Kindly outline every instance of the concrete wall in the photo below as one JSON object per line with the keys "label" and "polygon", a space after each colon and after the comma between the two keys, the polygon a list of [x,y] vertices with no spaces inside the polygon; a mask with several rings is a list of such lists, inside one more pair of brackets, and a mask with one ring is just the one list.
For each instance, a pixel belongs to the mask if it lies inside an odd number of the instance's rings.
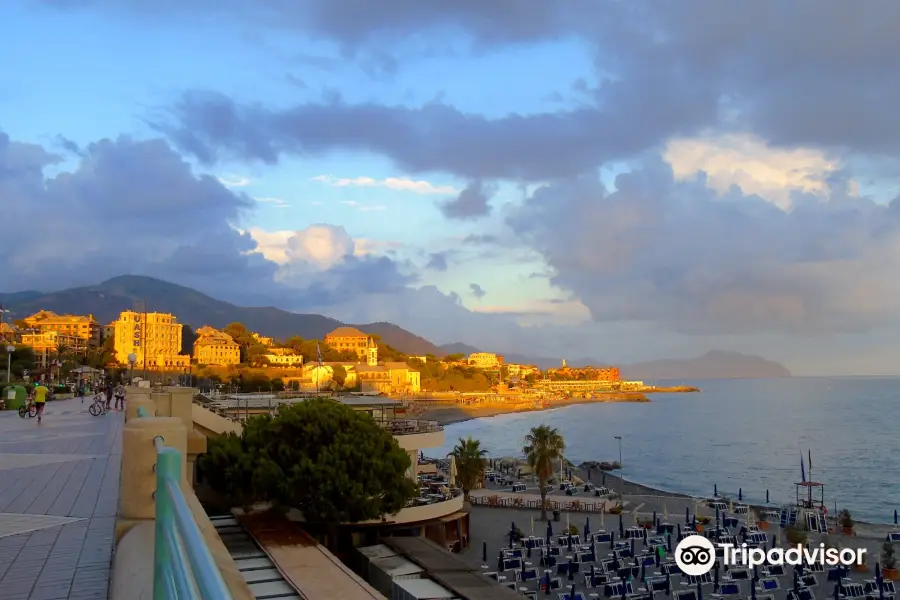
{"label": "concrete wall", "polygon": [[[192,411],[192,390],[182,388],[152,392],[139,388],[130,388],[126,404],[126,422],[122,432],[122,465],[120,499],[116,531],[116,551],[113,563],[113,578],[110,597],[114,600],[148,599],[152,597],[153,557],[156,475],[156,450],[153,441],[157,436],[163,437],[165,445],[178,449],[182,454],[182,491],[211,553],[232,595],[235,600],[250,600],[254,597],[193,491],[191,466],[196,453],[204,451],[206,438],[193,430]],[[136,418],[137,406],[144,406],[152,416]],[[162,410],[169,414],[159,416]]]}

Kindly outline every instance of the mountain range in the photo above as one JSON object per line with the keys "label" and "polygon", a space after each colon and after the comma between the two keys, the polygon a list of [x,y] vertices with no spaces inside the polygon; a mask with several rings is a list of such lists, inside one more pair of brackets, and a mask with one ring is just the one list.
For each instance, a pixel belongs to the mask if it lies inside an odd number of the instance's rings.
{"label": "mountain range", "polygon": [[[281,338],[297,335],[307,339],[320,339],[334,329],[348,324],[322,315],[289,312],[275,307],[243,307],[215,299],[190,288],[143,276],[122,275],[95,285],[67,289],[49,293],[30,291],[0,294],[0,304],[10,311],[13,321],[42,310],[73,314],[92,314],[102,325],[115,320],[124,310],[142,310],[175,314],[180,322],[195,328],[205,325],[221,328],[232,322],[241,322],[251,330],[266,336]],[[705,355],[690,359],[672,359],[622,366],[623,375],[629,378],[646,380],[661,379],[733,378],[737,377],[762,378],[790,376],[790,372],[780,364],[755,356],[712,350]],[[351,325],[366,333],[379,335],[383,342],[409,355],[432,354],[438,356],[457,353],[470,354],[480,349],[460,342],[439,346],[392,323],[376,322]],[[507,352],[505,362],[535,364],[542,368],[559,366],[560,358],[526,356]],[[569,361],[572,366],[605,363],[591,359]]]}

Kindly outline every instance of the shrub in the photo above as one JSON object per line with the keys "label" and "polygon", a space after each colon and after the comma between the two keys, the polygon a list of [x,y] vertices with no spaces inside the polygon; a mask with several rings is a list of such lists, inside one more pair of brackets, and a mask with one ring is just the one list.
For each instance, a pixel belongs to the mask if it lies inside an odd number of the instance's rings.
{"label": "shrub", "polygon": [[784,531],[787,539],[789,543],[796,545],[797,544],[806,544],[808,536],[806,532],[796,527],[787,527]]}
{"label": "shrub", "polygon": [[854,524],[850,511],[847,509],[843,509],[838,513],[838,518],[842,527],[847,528],[852,528]]}
{"label": "shrub", "polygon": [[885,569],[892,569],[896,568],[896,562],[893,545],[893,544],[888,536],[883,544],[881,552],[881,566]]}

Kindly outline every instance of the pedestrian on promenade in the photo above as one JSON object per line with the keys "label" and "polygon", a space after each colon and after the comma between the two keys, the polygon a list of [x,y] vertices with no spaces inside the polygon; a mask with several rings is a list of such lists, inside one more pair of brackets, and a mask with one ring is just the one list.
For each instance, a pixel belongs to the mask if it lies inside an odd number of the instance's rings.
{"label": "pedestrian on promenade", "polygon": [[116,410],[124,410],[125,393],[125,389],[121,382],[115,387],[115,406]]}
{"label": "pedestrian on promenade", "polygon": [[34,389],[34,401],[38,417],[37,422],[41,424],[44,409],[48,395],[51,390],[42,384],[38,384]]}
{"label": "pedestrian on promenade", "polygon": [[111,379],[107,384],[105,392],[106,396],[106,410],[109,411],[114,391],[114,385]]}

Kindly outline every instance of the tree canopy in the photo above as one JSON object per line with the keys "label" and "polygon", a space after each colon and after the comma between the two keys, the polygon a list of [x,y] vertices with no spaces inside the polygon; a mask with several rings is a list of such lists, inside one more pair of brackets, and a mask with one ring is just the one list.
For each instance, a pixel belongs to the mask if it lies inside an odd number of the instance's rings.
{"label": "tree canopy", "polygon": [[485,471],[487,450],[482,448],[479,441],[469,437],[465,439],[461,438],[450,454],[455,458],[456,466],[456,478],[464,494],[466,500],[468,500],[469,491],[482,481]]}
{"label": "tree canopy", "polygon": [[409,457],[392,436],[368,415],[327,399],[314,399],[281,408],[276,416],[258,416],[248,420],[240,437],[233,435],[210,439],[208,452],[199,458],[200,468],[211,486],[233,503],[246,506],[255,502],[270,502],[278,508],[297,508],[309,522],[322,524],[355,522],[379,518],[399,511],[418,493],[417,485],[406,475],[411,463]]}

